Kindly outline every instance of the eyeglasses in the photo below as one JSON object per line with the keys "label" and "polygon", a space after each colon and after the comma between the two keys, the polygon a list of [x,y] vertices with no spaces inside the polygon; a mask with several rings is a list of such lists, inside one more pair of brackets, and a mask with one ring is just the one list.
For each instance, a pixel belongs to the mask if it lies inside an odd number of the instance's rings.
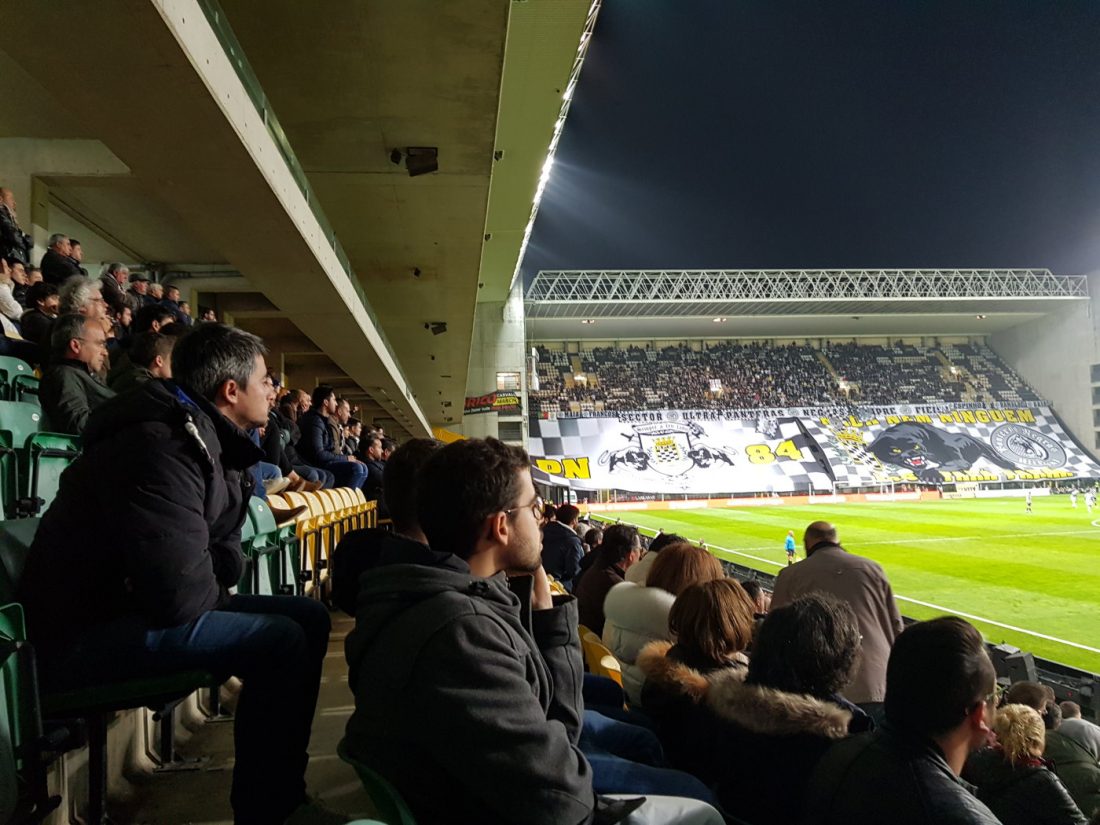
{"label": "eyeglasses", "polygon": [[502,511],[508,515],[524,509],[530,509],[537,522],[541,520],[544,506],[544,502],[541,496],[536,495],[534,501],[528,505],[522,505]]}

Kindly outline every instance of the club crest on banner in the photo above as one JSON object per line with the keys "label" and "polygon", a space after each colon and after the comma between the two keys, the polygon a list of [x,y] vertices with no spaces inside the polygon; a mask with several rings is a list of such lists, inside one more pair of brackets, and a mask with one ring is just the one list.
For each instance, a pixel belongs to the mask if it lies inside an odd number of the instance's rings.
{"label": "club crest on banner", "polygon": [[614,472],[618,469],[629,469],[639,472],[652,471],[670,478],[681,477],[694,468],[707,468],[721,462],[733,466],[732,456],[736,451],[728,447],[719,448],[700,441],[705,432],[699,424],[692,422],[660,422],[660,423],[632,425],[632,432],[622,434],[629,442],[628,447],[604,452],[599,459],[600,464],[608,467],[609,472]]}

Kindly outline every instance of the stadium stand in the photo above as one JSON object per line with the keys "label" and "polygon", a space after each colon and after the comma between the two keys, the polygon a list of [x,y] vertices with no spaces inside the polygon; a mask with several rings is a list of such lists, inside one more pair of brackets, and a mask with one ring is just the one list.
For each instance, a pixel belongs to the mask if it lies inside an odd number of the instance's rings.
{"label": "stadium stand", "polygon": [[929,404],[967,402],[991,404],[1016,404],[1043,400],[985,344],[961,344],[927,347],[910,344],[827,343],[820,350],[802,343],[724,342],[695,348],[683,344],[656,349],[651,346],[596,347],[573,354],[539,345],[537,371],[540,387],[529,395],[538,414],[594,414],[633,410],[761,408],[823,406],[846,402],[870,404]]}

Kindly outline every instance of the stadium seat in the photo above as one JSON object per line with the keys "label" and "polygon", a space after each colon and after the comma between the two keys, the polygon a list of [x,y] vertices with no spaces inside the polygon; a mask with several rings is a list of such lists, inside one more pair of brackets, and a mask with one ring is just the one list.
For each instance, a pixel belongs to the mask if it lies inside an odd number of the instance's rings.
{"label": "stadium seat", "polygon": [[29,437],[27,444],[27,460],[29,464],[29,485],[26,505],[23,509],[26,514],[34,516],[48,509],[56,496],[59,487],[61,474],[80,455],[81,443],[79,437],[63,434],[39,432]]}
{"label": "stadium seat", "polygon": [[[34,659],[22,625],[22,610],[15,601],[15,593],[39,519],[29,518],[0,523],[0,605],[4,605],[0,647],[12,647],[25,651],[19,681],[4,671],[4,690],[16,698],[14,714],[7,714],[20,720],[12,739],[19,744],[28,761],[24,786],[30,789],[28,804],[35,806],[52,803],[43,796],[45,789],[44,761],[38,758],[38,751],[51,743],[42,738],[40,719],[81,720],[87,733],[88,755],[88,805],[84,821],[90,825],[103,825],[106,821],[107,763],[107,724],[116,711],[147,707],[157,711],[171,725],[171,708],[195,690],[216,683],[212,675],[201,670],[94,685],[38,695],[35,691]],[[69,738],[64,747],[72,745]]]}
{"label": "stadium seat", "polygon": [[[296,520],[296,529],[301,545],[301,550],[305,588],[307,594],[321,599],[323,583],[327,579],[325,538],[327,533],[320,502],[314,495],[298,492],[285,492],[280,495],[289,507],[305,506],[308,510]],[[274,497],[269,496],[269,501],[274,502]]]}
{"label": "stadium seat", "polygon": [[42,410],[36,404],[10,401],[0,401],[0,482],[3,488],[3,503],[5,513],[10,517],[18,515],[25,504],[26,493],[24,480],[29,463],[26,453],[28,441],[31,436],[39,432],[43,422]]}
{"label": "stadium seat", "polygon": [[23,360],[15,357],[7,356],[0,356],[0,400],[16,400],[13,396],[13,383],[17,376],[24,375],[30,377],[34,375],[32,368]]}
{"label": "stadium seat", "polygon": [[594,632],[588,630],[581,638],[586,663],[591,674],[612,679],[621,687],[623,686],[621,666],[610,650],[602,642]]}
{"label": "stadium seat", "polygon": [[12,392],[12,400],[17,401],[27,401],[30,403],[39,404],[39,391],[40,381],[37,377],[23,373],[18,373],[11,382]]}
{"label": "stadium seat", "polygon": [[340,758],[354,768],[364,788],[374,804],[379,820],[387,825],[415,825],[416,821],[407,805],[399,794],[388,781],[368,766],[357,760],[349,754],[345,743],[342,739],[337,749]]}

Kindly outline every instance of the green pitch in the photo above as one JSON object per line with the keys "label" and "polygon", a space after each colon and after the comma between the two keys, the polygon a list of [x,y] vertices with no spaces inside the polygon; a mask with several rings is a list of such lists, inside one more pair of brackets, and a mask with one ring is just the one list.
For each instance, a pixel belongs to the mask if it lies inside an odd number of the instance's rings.
{"label": "green pitch", "polygon": [[877,560],[886,570],[904,615],[923,620],[947,612],[965,614],[993,642],[1007,642],[1039,656],[1100,673],[1100,526],[1100,506],[1089,516],[1082,497],[1072,510],[1068,496],[1034,497],[1033,514],[1026,514],[1023,499],[962,500],[927,502],[758,507],[657,512],[624,512],[621,519],[647,529],[649,536],[658,528],[704,542],[719,557],[774,574],[787,564],[783,544],[788,529],[794,529],[802,559],[801,532],[809,522],[822,518],[835,524],[846,549]]}

